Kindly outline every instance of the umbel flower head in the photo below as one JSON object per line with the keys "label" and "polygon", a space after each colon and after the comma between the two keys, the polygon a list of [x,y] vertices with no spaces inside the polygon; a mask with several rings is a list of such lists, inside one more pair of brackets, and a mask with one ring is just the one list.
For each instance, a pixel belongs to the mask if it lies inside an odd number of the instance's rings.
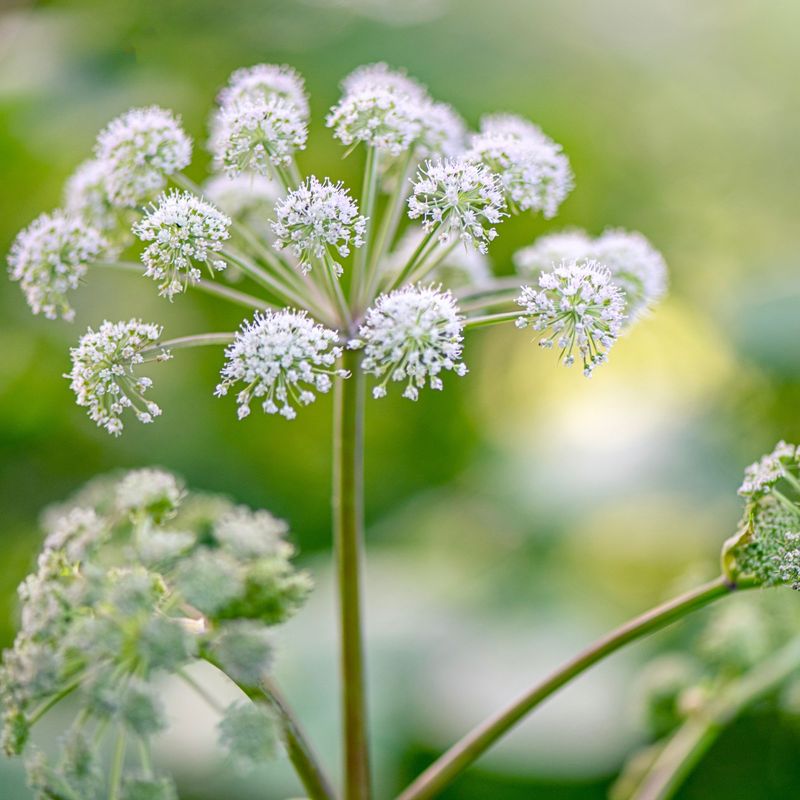
{"label": "umbel flower head", "polygon": [[341,182],[334,185],[327,177],[322,183],[315,176],[310,176],[293,191],[276,202],[274,219],[272,226],[276,239],[276,246],[282,249],[290,249],[297,258],[303,271],[308,272],[311,268],[312,260],[328,261],[337,274],[341,274],[342,268],[332,255],[333,250],[341,257],[349,255],[351,246],[358,248],[363,245],[367,219],[359,214],[358,207]]}
{"label": "umbel flower head", "polygon": [[42,313],[49,319],[55,319],[60,316],[71,321],[74,317],[74,311],[67,300],[66,293],[77,288],[90,263],[100,258],[108,248],[108,242],[99,231],[78,217],[58,210],[52,213],[41,215],[17,235],[8,257],[9,274],[12,281],[19,281],[29,306],[34,314]]}
{"label": "umbel flower head", "polygon": [[552,218],[574,185],[572,173],[567,159],[560,147],[543,135],[535,137],[529,136],[524,138],[510,133],[486,132],[473,137],[471,145],[464,157],[469,160],[484,164],[498,176],[510,209],[514,211],[528,211],[541,212],[545,218]]}
{"label": "umbel flower head", "polygon": [[359,339],[350,343],[350,347],[363,348],[362,369],[380,380],[372,392],[375,398],[385,397],[389,381],[405,383],[403,397],[417,401],[420,389],[428,385],[433,389],[443,389],[441,373],[449,370],[462,377],[467,373],[467,366],[461,361],[464,318],[459,314],[453,295],[437,286],[419,286],[413,285],[379,296],[373,307],[367,311],[363,325],[359,328]]}
{"label": "umbel flower head", "polygon": [[195,265],[204,264],[211,272],[225,270],[226,262],[216,256],[229,236],[230,219],[213,206],[190,193],[174,190],[169,193],[161,195],[142,220],[134,226],[134,232],[141,241],[150,243],[143,252],[141,258],[146,267],[145,275],[159,282],[159,294],[171,299],[177,294],[185,291],[190,284],[195,284],[201,279],[201,270]]}
{"label": "umbel flower head", "polygon": [[230,76],[228,85],[219,92],[218,101],[221,107],[227,108],[245,101],[257,102],[262,101],[268,102],[276,98],[291,103],[303,119],[308,119],[309,107],[302,76],[292,67],[285,65],[259,64],[251,67],[238,69]]}
{"label": "umbel flower head", "polygon": [[[310,589],[310,579],[291,565],[293,548],[286,540],[287,526],[264,511],[252,511],[222,498],[186,492],[181,481],[164,470],[146,469],[99,481],[47,516],[47,535],[36,571],[20,585],[21,626],[12,648],[5,651],[0,669],[0,703],[4,709],[3,744],[8,755],[34,749],[28,744],[31,728],[45,711],[69,696],[71,705],[61,713],[75,715],[55,755],[47,756],[34,750],[28,774],[40,797],[91,800],[114,796],[122,798],[176,798],[173,782],[152,768],[152,739],[168,726],[158,685],[199,658],[211,662],[246,690],[255,688],[271,666],[270,627],[284,622],[302,605]],[[253,751],[243,732],[241,703],[227,710],[219,727],[220,741],[237,758]],[[103,760],[107,735],[122,743],[121,774],[104,778]],[[261,736],[277,737],[271,719],[260,713]]]}
{"label": "umbel flower head", "polygon": [[381,89],[417,99],[427,99],[427,91],[424,85],[407,75],[403,70],[393,69],[383,62],[379,62],[358,67],[342,80],[341,85],[344,94],[354,94],[364,90]]}
{"label": "umbel flower head", "polygon": [[67,181],[64,190],[64,206],[68,213],[82,219],[91,226],[106,234],[110,232],[118,233],[117,229],[120,225],[120,210],[110,202],[106,186],[106,176],[107,172],[105,164],[95,159],[89,159],[80,164]]}
{"label": "umbel flower head", "polygon": [[113,435],[119,435],[124,427],[120,415],[129,407],[141,422],[148,423],[161,414],[160,406],[142,396],[153,384],[149,378],[136,375],[134,368],[148,360],[163,361],[170,359],[169,351],[156,345],[162,333],[161,326],[135,319],[129,321],[113,323],[106,321],[95,331],[90,328],[80,340],[78,346],[71,349],[72,369],[68,376],[78,405],[87,408],[90,419]]}
{"label": "umbel flower head", "polygon": [[191,141],[180,126],[179,120],[169,111],[153,106],[146,108],[133,109],[116,118],[98,135],[95,154],[106,170],[106,189],[110,200],[114,205],[132,207],[139,205],[165,187],[166,177],[182,170],[191,161]]}
{"label": "umbel flower head", "polygon": [[635,320],[665,295],[667,284],[667,268],[663,257],[642,234],[610,228],[594,240],[580,230],[566,231],[542,237],[531,245],[520,250],[514,256],[515,263],[520,273],[532,275],[544,270],[548,270],[563,261],[596,261],[609,269],[613,281],[625,294],[628,323]]}
{"label": "umbel flower head", "polygon": [[225,171],[232,176],[245,172],[252,172],[270,176],[273,166],[284,166],[291,163],[295,151],[304,149],[307,137],[307,124],[301,110],[291,102],[277,96],[270,99],[244,99],[222,109],[212,143],[217,168]]}
{"label": "umbel flower head", "polygon": [[617,338],[624,319],[624,298],[621,290],[612,283],[609,271],[593,262],[573,263],[565,262],[551,272],[542,274],[539,280],[539,291],[525,285],[517,302],[524,310],[516,322],[518,328],[529,327],[540,333],[539,345],[546,348],[559,347],[559,361],[568,366],[575,362],[577,352],[582,361],[584,374],[589,378],[596,366],[606,361],[608,351]]}
{"label": "umbel flower head", "polygon": [[261,399],[263,410],[269,414],[279,413],[287,419],[295,419],[298,406],[308,405],[315,400],[317,392],[326,394],[332,386],[332,379],[337,376],[347,377],[347,372],[335,367],[343,349],[337,344],[338,334],[309,318],[304,311],[283,310],[278,312],[256,313],[252,322],[246,321],[226,351],[226,363],[221,373],[223,379],[215,391],[218,396],[224,396],[232,386],[240,383],[244,385],[237,395],[239,419],[245,418],[250,412],[250,401],[255,398]]}
{"label": "umbel flower head", "polygon": [[780,441],[771,453],[747,467],[739,493],[747,502],[737,533],[724,544],[722,558],[723,570],[731,581],[754,580],[758,585],[771,586],[789,583],[795,589],[800,588],[800,477],[800,453],[797,446]]}
{"label": "umbel flower head", "polygon": [[458,159],[447,159],[436,161],[428,161],[420,168],[413,184],[413,192],[408,201],[410,219],[421,219],[424,230],[436,234],[442,242],[446,242],[454,236],[483,253],[487,252],[489,242],[496,238],[497,233],[493,225],[499,223],[506,214],[503,193],[496,175],[484,165]]}
{"label": "umbel flower head", "polygon": [[507,113],[496,113],[482,116],[480,123],[480,133],[485,134],[508,135],[531,142],[542,140],[548,141],[547,137],[539,126],[529,120],[518,115]]}

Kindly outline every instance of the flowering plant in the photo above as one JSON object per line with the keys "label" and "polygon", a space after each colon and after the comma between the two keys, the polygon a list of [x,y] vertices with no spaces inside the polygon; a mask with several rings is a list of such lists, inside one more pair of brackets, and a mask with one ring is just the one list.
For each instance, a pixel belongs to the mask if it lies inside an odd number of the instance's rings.
{"label": "flowering plant", "polygon": [[[99,134],[94,154],[67,182],[64,208],[41,216],[18,235],[9,255],[9,272],[35,314],[72,320],[71,296],[96,268],[133,271],[154,282],[165,302],[184,302],[183,294],[200,291],[249,310],[238,331],[194,332],[166,339],[162,323],[131,318],[89,329],[72,350],[71,388],[93,422],[117,437],[130,417],[151,424],[162,411],[149,397],[150,373],[188,347],[225,347],[217,397],[233,393],[241,421],[255,408],[293,421],[311,402],[333,390],[334,472],[333,526],[338,583],[343,712],[344,798],[365,800],[371,796],[361,598],[363,558],[363,413],[367,383],[376,401],[394,391],[413,401],[468,373],[463,354],[467,331],[505,323],[526,330],[567,367],[578,361],[587,377],[606,361],[610,350],[666,292],[665,260],[642,235],[613,229],[594,239],[578,230],[549,235],[516,253],[514,275],[494,276],[486,255],[505,217],[524,214],[554,216],[575,183],[563,150],[531,122],[506,113],[485,116],[474,134],[452,108],[431,98],[423,85],[382,63],[359,68],[343,81],[343,95],[327,116],[327,125],[346,148],[365,150],[363,181],[357,197],[339,181],[301,173],[297,154],[307,146],[310,107],[301,76],[288,66],[261,65],[236,71],[218,97],[208,141],[215,171],[202,187],[185,177],[193,146],[176,115],[158,107],[133,109],[114,120]],[[220,727],[221,739],[242,762],[268,758],[280,737],[310,797],[333,798],[336,794],[270,675],[269,627],[286,622],[310,591],[310,578],[294,569],[284,523],[223,499],[188,493],[177,478],[161,470],[142,470],[92,486],[47,518],[47,537],[36,572],[21,586],[22,628],[1,669],[7,751],[25,750],[31,726],[67,695],[80,697],[80,708],[55,762],[37,753],[31,763],[32,782],[42,798],[174,798],[173,782],[153,768],[149,742],[165,723],[152,678],[167,672],[188,680],[185,665],[200,657],[223,669],[254,702],[228,708]],[[800,582],[800,551],[796,545],[798,498],[777,488],[799,489],[796,448],[785,445],[750,470],[742,491],[749,504],[741,530],[725,546],[722,577],[634,620],[594,645],[460,741],[399,796],[403,800],[433,797],[530,710],[580,672],[624,644],[738,587]],[[98,742],[113,731],[116,743],[108,774],[101,769]]]}

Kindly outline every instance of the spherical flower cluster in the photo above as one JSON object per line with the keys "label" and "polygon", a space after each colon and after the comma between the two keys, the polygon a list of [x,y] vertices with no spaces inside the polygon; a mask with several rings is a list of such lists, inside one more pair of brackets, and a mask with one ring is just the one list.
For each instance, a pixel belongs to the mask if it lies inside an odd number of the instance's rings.
{"label": "spherical flower cluster", "polygon": [[515,323],[521,328],[530,327],[540,333],[539,345],[548,349],[556,345],[560,350],[560,359],[567,367],[574,363],[577,351],[582,360],[584,374],[589,378],[596,366],[607,360],[607,352],[618,337],[624,318],[624,298],[621,291],[612,283],[609,271],[595,262],[565,263],[549,273],[542,274],[539,280],[540,292],[525,285],[517,302],[524,310]]}
{"label": "spherical flower cluster", "polygon": [[463,119],[449,104],[428,100],[419,104],[419,115],[420,130],[417,146],[418,155],[423,158],[435,157],[454,158],[462,155],[466,147],[467,128]]}
{"label": "spherical flower cluster", "polygon": [[393,69],[383,62],[379,62],[358,67],[342,80],[341,85],[344,94],[354,94],[359,92],[378,88],[417,99],[424,99],[428,96],[425,86],[409,76],[402,70]]}
{"label": "spherical flower cluster", "polygon": [[291,250],[300,262],[300,268],[305,272],[310,271],[312,259],[328,261],[338,275],[343,270],[330,253],[333,248],[342,258],[349,255],[351,245],[357,248],[363,246],[367,219],[358,213],[358,206],[341,183],[333,184],[327,177],[322,183],[315,176],[311,176],[275,205],[275,219],[272,224],[277,247]]}
{"label": "spherical flower cluster", "polygon": [[296,70],[286,65],[259,64],[251,67],[238,69],[230,77],[228,85],[219,93],[218,100],[221,107],[226,108],[244,101],[269,101],[275,99],[280,99],[292,104],[303,119],[307,119],[309,114],[309,105],[304,86],[304,80]]}
{"label": "spherical flower cluster", "polygon": [[407,149],[420,137],[421,129],[418,117],[418,99],[408,94],[393,90],[385,85],[364,86],[364,87],[344,95],[337,105],[332,108],[326,120],[327,126],[333,129],[333,135],[348,147],[361,142],[395,157]]}
{"label": "spherical flower cluster", "polygon": [[189,284],[195,284],[201,279],[201,273],[196,264],[205,264],[211,273],[225,269],[227,263],[214,255],[222,249],[224,241],[228,239],[231,220],[213,206],[190,193],[175,191],[161,195],[142,220],[134,226],[134,232],[141,241],[150,243],[142,253],[141,258],[146,267],[145,275],[159,282],[159,294],[171,300],[175,294],[185,291]]}
{"label": "spherical flower cluster", "polygon": [[480,132],[486,134],[508,135],[531,142],[549,140],[540,127],[528,120],[518,115],[506,113],[496,113],[483,116],[480,121]]}
{"label": "spherical flower cluster", "polygon": [[120,211],[110,202],[106,188],[107,169],[104,163],[95,159],[89,159],[80,164],[65,184],[64,197],[65,210],[70,214],[81,218],[88,224],[105,233],[113,231],[118,227],[120,219]]}
{"label": "spherical flower cluster", "polygon": [[[255,688],[271,666],[270,626],[284,622],[302,605],[310,589],[309,577],[292,566],[293,547],[285,540],[286,526],[267,513],[236,506],[222,498],[185,493],[179,479],[160,470],[141,470],[114,480],[94,481],[90,489],[48,516],[48,534],[35,572],[20,585],[21,627],[13,646],[4,653],[0,675],[0,701],[4,710],[3,745],[10,756],[33,750],[28,779],[42,798],[176,798],[173,782],[152,768],[153,739],[168,726],[159,690],[165,678],[178,675],[198,657],[213,663],[247,691]],[[75,715],[54,757],[44,755],[29,744],[31,729],[45,711],[69,695],[70,703],[58,707],[64,716]],[[219,726],[219,740],[235,759],[253,753],[252,720],[242,723],[243,707],[239,702],[226,711]],[[119,768],[104,778],[102,759],[110,732],[121,749]],[[274,720],[260,712],[260,740],[276,738]]]}
{"label": "spherical flower cluster", "polygon": [[[429,274],[429,279],[436,283],[441,283],[450,290],[467,287],[479,288],[487,286],[491,280],[492,275],[488,257],[474,248],[459,246],[446,253],[443,259]],[[424,240],[424,231],[414,226],[407,229],[388,259],[387,267],[390,272],[397,275],[407,265]]]}
{"label": "spherical flower cluster", "polygon": [[234,384],[243,383],[245,387],[237,394],[238,416],[241,420],[250,413],[250,403],[253,398],[262,398],[262,409],[269,414],[279,413],[287,419],[295,419],[297,406],[308,405],[316,399],[316,392],[328,393],[334,376],[347,377],[347,372],[336,368],[336,363],[342,352],[336,332],[314,322],[302,311],[284,310],[277,312],[256,313],[252,322],[246,321],[225,353],[227,361],[221,373],[223,379],[216,389],[216,394],[223,397]]}
{"label": "spherical flower cluster", "polygon": [[443,386],[441,375],[442,371],[451,371],[460,377],[467,373],[466,365],[461,361],[464,319],[458,312],[455,300],[449,291],[441,291],[441,287],[412,285],[380,296],[366,314],[363,325],[359,328],[359,339],[351,343],[352,347],[363,347],[362,369],[380,380],[373,390],[373,397],[378,398],[385,397],[388,381],[405,382],[403,397],[417,401],[420,389],[428,384],[430,388],[440,390]]}
{"label": "spherical flower cluster", "polygon": [[77,288],[90,263],[99,259],[106,251],[108,243],[99,231],[79,218],[58,210],[52,213],[41,215],[16,236],[8,257],[10,280],[19,281],[29,306],[34,314],[42,313],[49,319],[55,319],[60,316],[67,320],[74,319],[74,312],[66,298],[68,292]]}
{"label": "spherical flower cluster", "polygon": [[304,149],[307,137],[307,123],[300,110],[292,102],[276,97],[269,99],[241,100],[221,110],[212,142],[217,169],[225,170],[231,177],[244,172],[253,172],[262,175],[270,175],[273,166],[284,166],[291,163],[295,151]]}
{"label": "spherical flower cluster", "polygon": [[471,245],[482,253],[487,252],[489,242],[496,238],[497,232],[493,226],[506,216],[502,189],[496,175],[486,166],[458,159],[427,162],[419,169],[408,204],[410,219],[420,218],[424,229],[429,232],[435,232],[444,243],[454,236]]}
{"label": "spherical flower cluster", "polygon": [[575,185],[569,163],[558,145],[543,136],[522,138],[516,135],[492,132],[475,135],[463,158],[484,164],[498,176],[508,204],[513,211],[540,211],[546,219],[555,215],[560,205]]}
{"label": "spherical flower cluster", "polygon": [[106,171],[106,189],[110,200],[114,205],[132,207],[139,205],[165,187],[166,177],[183,169],[191,161],[191,141],[180,126],[179,120],[170,112],[155,106],[145,108],[132,109],[111,122],[98,136],[95,152],[97,159],[102,162]]}
{"label": "spherical flower cluster", "polygon": [[533,274],[549,269],[563,261],[596,261],[609,269],[614,283],[625,293],[628,322],[632,322],[664,295],[667,284],[667,268],[663,256],[639,233],[610,229],[594,240],[582,231],[567,231],[542,237],[531,245],[520,250],[513,257],[519,271],[524,274]]}
{"label": "spherical flower cluster", "polygon": [[133,319],[128,322],[113,323],[106,321],[95,331],[91,329],[81,338],[77,347],[71,349],[72,369],[68,376],[79,406],[87,408],[90,419],[113,435],[119,435],[123,428],[121,413],[129,407],[141,422],[148,423],[162,411],[154,402],[145,400],[143,395],[153,384],[149,378],[136,376],[134,368],[147,360],[164,361],[170,358],[168,350],[158,347],[157,343],[162,333],[162,326]]}

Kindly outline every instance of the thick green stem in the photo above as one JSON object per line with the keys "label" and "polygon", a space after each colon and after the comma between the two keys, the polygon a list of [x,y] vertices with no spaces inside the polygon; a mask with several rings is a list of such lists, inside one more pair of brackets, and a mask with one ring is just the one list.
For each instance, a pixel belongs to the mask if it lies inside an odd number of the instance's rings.
{"label": "thick green stem", "polygon": [[778,686],[800,669],[800,638],[795,638],[777,652],[730,685],[705,709],[689,718],[669,740],[644,779],[630,800],[669,800],[675,793],[725,728],[748,706]]}
{"label": "thick green stem", "polygon": [[369,768],[363,634],[362,629],[362,585],[361,572],[363,557],[363,447],[364,376],[360,366],[360,354],[347,349],[343,357],[343,368],[352,373],[348,379],[338,378],[335,397],[333,503],[335,543],[339,600],[343,726],[345,800],[368,800],[371,794]]}
{"label": "thick green stem", "polygon": [[607,656],[629,643],[645,636],[739,588],[749,588],[750,584],[734,586],[721,577],[663,604],[635,618],[599,640],[562,666],[541,682],[535,685],[504,709],[487,719],[470,732],[435,762],[398,796],[398,800],[424,800],[435,796],[525,716],[564,685]]}
{"label": "thick green stem", "polygon": [[376,223],[375,212],[377,190],[378,162],[377,153],[375,147],[367,146],[366,162],[361,197],[361,212],[367,219],[364,245],[357,250],[354,258],[352,280],[350,290],[350,298],[357,302],[362,292],[362,288],[368,279],[367,273],[367,266],[370,262],[371,246]]}

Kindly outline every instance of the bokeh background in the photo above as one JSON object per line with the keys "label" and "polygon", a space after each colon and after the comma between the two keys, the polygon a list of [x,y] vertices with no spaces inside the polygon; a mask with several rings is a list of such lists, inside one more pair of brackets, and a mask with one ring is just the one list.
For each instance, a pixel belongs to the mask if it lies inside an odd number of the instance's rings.
{"label": "bokeh background", "polygon": [[[608,225],[640,230],[667,256],[672,284],[669,299],[615,348],[611,361],[588,382],[511,329],[474,333],[466,344],[470,375],[414,404],[396,398],[368,405],[369,678],[380,795],[387,797],[472,724],[602,631],[663,598],[690,578],[713,573],[720,544],[740,513],[735,491],[742,467],[782,438],[800,438],[800,91],[800,4],[777,0],[548,0],[295,0],[136,0],[3,4],[0,16],[0,251],[36,214],[59,204],[62,181],[89,152],[97,129],[131,105],[156,103],[175,109],[200,143],[214,95],[234,68],[259,62],[289,62],[306,75],[314,119],[301,167],[357,185],[362,153],[344,159],[322,123],[342,77],[358,64],[379,60],[406,68],[475,125],[480,114],[499,109],[528,115],[565,147],[578,183],[555,221],[520,217],[504,225],[491,253],[497,272],[509,271],[512,251],[545,232],[578,225],[596,234]],[[330,401],[323,398],[292,424],[258,414],[237,424],[232,402],[211,397],[222,354],[192,351],[162,371],[153,394],[166,412],[152,427],[131,423],[118,441],[95,428],[73,402],[67,383],[68,348],[86,325],[135,315],[164,321],[168,334],[233,328],[241,315],[195,294],[168,305],[141,278],[96,274],[78,295],[75,325],[31,317],[16,285],[0,284],[0,645],[13,639],[16,586],[30,568],[40,543],[37,514],[99,472],[156,463],[178,471],[195,487],[223,492],[286,517],[318,587],[312,602],[281,635],[277,673],[331,769],[337,764],[334,614],[329,568]],[[620,654],[566,690],[510,736],[445,795],[452,800],[487,798],[603,799],[625,760],[647,737],[632,689],[643,664],[657,652],[690,640],[691,622]],[[797,794],[800,724],[758,706],[727,732],[693,773],[678,797],[772,798]],[[284,763],[244,777],[227,766],[214,750],[213,718],[192,699],[173,689],[169,702],[176,726],[162,747],[166,764],[179,775],[184,800],[283,798],[301,793]],[[19,764],[0,761],[0,798],[29,798]],[[189,175],[202,179],[207,158],[200,146]],[[785,589],[781,603],[798,603],[798,596]]]}

